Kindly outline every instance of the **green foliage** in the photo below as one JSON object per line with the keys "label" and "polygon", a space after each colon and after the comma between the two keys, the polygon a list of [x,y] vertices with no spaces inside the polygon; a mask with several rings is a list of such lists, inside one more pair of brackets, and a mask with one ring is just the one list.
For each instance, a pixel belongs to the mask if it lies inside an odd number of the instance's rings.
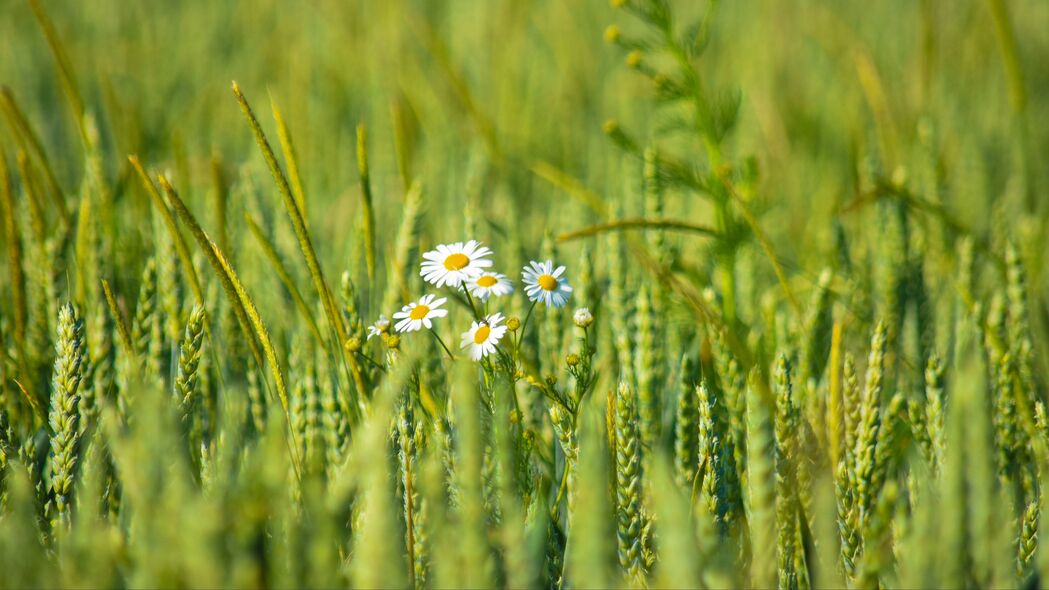
{"label": "green foliage", "polygon": [[[1049,418],[1048,175],[1036,156],[1049,152],[1049,79],[1034,66],[1049,50],[1044,1],[878,2],[607,0],[320,2],[119,3],[29,0],[1,3],[0,78],[0,524],[0,587],[756,588],[1041,587],[1049,580]],[[479,240],[515,291],[485,297],[465,285],[438,285],[419,271],[437,246]],[[522,287],[521,266],[550,259],[570,290],[566,306],[535,302]],[[414,333],[386,319],[427,294],[446,299],[432,322]],[[499,330],[494,349],[473,349]]]}

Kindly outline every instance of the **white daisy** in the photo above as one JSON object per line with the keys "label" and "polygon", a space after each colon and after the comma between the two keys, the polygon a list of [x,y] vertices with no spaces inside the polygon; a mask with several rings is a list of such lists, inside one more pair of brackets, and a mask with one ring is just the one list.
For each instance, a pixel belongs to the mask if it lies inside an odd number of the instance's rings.
{"label": "white daisy", "polygon": [[421,265],[421,276],[428,282],[440,288],[446,285],[456,287],[492,265],[492,261],[486,258],[492,254],[491,250],[473,239],[465,243],[457,242],[452,244],[438,245],[436,249],[423,254],[424,260]]}
{"label": "white daisy", "polygon": [[403,306],[401,311],[394,313],[393,318],[398,321],[394,328],[399,332],[407,332],[420,330],[424,326],[428,329],[432,328],[432,319],[446,316],[449,311],[440,307],[448,300],[444,298],[436,298],[432,293],[424,296],[417,302],[413,302]]}
{"label": "white daisy", "polygon": [[507,327],[500,324],[504,319],[501,313],[495,313],[488,316],[483,320],[472,322],[471,328],[462,334],[461,345],[463,349],[469,348],[470,359],[477,361],[495,351],[497,344],[507,332]]}
{"label": "white daisy", "polygon": [[500,273],[488,272],[483,272],[470,278],[466,283],[470,293],[483,301],[492,295],[499,296],[507,295],[513,291],[513,287],[511,281],[504,275]]}
{"label": "white daisy", "polygon": [[542,301],[545,305],[557,308],[564,307],[572,293],[572,288],[568,283],[567,279],[561,276],[565,270],[565,266],[554,267],[552,261],[548,260],[544,262],[531,261],[529,265],[523,268],[522,279],[525,285],[525,291],[530,300],[537,302]]}
{"label": "white daisy", "polygon": [[371,325],[367,329],[368,331],[367,340],[375,336],[380,336],[389,332],[390,320],[384,315],[380,315],[378,319]]}

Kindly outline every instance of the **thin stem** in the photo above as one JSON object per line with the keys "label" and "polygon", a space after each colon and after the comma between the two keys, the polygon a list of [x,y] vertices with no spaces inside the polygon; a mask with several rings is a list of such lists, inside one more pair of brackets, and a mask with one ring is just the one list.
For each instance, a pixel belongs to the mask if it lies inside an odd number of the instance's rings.
{"label": "thin stem", "polygon": [[450,360],[455,360],[454,356],[450,350],[436,332],[436,331],[431,329],[430,332],[445,351],[447,354]]}
{"label": "thin stem", "polygon": [[475,319],[480,320],[482,319],[478,312],[473,299],[465,285],[466,284],[461,284],[461,287],[466,297],[468,303],[474,315]]}
{"label": "thin stem", "polygon": [[550,516],[552,520],[556,519],[559,507],[567,489],[568,476],[570,468],[570,461],[566,456],[565,460],[557,496],[553,505]]}
{"label": "thin stem", "polygon": [[357,355],[369,362],[373,365],[380,370],[384,372],[386,371],[385,367],[380,364],[368,355],[358,351]]}
{"label": "thin stem", "polygon": [[533,300],[526,315],[525,319],[522,323],[519,333],[517,344],[518,348],[523,337],[530,319],[536,306],[537,302],[536,300]]}

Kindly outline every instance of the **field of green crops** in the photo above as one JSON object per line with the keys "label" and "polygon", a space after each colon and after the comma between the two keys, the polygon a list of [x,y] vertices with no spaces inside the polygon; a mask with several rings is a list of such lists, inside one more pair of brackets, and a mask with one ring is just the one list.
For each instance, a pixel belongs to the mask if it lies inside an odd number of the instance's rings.
{"label": "field of green crops", "polygon": [[1049,4],[1043,0],[382,0],[251,0],[161,2],[0,0],[0,587],[141,588],[1039,588],[1049,582],[1049,414]]}

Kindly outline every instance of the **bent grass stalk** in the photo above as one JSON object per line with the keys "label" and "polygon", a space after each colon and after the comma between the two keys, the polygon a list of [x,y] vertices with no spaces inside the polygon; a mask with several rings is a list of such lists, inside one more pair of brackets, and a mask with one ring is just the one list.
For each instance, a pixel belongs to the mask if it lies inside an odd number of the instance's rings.
{"label": "bent grass stalk", "polygon": [[317,339],[319,343],[323,343],[324,339],[309,308],[272,243],[265,235],[251,214],[245,214],[245,220],[250,231],[254,237],[282,283],[288,291],[311,331]]}
{"label": "bent grass stalk", "polygon": [[338,314],[331,291],[325,279],[301,212],[296,204],[287,181],[264,134],[258,121],[237,83],[233,81],[232,90],[251,128],[256,141],[275,181],[297,238],[317,293],[321,300],[330,326],[334,331],[336,338],[334,346],[343,352],[343,357],[356,387],[356,394],[352,400],[352,406],[364,412],[364,395],[368,391],[358,362],[355,356],[343,346],[347,339],[346,329]]}
{"label": "bent grass stalk", "polygon": [[371,179],[368,163],[366,143],[366,134],[364,124],[358,124],[356,134],[356,151],[358,171],[360,176],[362,199],[361,204],[362,228],[366,259],[367,274],[369,281],[374,281],[375,277],[375,217],[373,209],[373,201]]}
{"label": "bent grass stalk", "polygon": [[306,200],[299,171],[298,161],[290,133],[275,98],[270,92],[270,100],[272,115],[277,126],[278,138],[288,171],[289,179],[296,203],[304,218],[307,218]]}
{"label": "bent grass stalk", "polygon": [[[261,346],[265,354],[291,435],[290,448],[294,449],[299,444],[290,428],[290,419],[288,394],[283,374],[272,342],[255,305],[221,251],[201,228],[192,214],[164,176],[160,176],[158,181],[183,223],[189,227],[191,233],[208,256],[209,260],[226,289],[233,305],[245,319],[242,326],[251,342]],[[301,477],[302,458],[292,451],[292,460],[298,476]],[[259,367],[264,366],[260,358],[256,358]],[[249,326],[254,329],[254,335],[250,333]],[[258,342],[254,343],[257,335]],[[257,355],[257,351],[252,352]]]}
{"label": "bent grass stalk", "polygon": [[[26,337],[28,312],[26,296],[26,280],[22,262],[22,250],[21,233],[16,218],[15,206],[5,152],[0,144],[0,205],[7,244],[8,266],[12,291],[11,295],[14,320],[14,341],[18,350],[26,350]],[[24,359],[19,359],[24,372]]]}

